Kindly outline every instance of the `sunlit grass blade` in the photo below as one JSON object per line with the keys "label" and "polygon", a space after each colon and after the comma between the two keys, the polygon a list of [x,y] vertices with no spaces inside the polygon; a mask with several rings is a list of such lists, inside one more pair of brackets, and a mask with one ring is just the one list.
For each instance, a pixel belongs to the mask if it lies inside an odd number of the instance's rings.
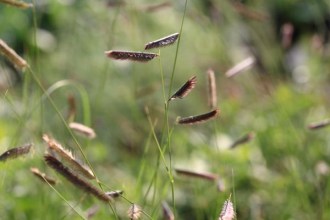
{"label": "sunlit grass blade", "polygon": [[31,170],[30,171],[38,178],[43,181],[52,185],[55,185],[56,184],[56,180],[55,179],[48,176],[44,173],[40,172],[41,171],[37,168],[33,167],[29,169]]}
{"label": "sunlit grass blade", "polygon": [[133,61],[146,62],[151,60],[158,56],[158,54],[152,53],[138,52],[130,51],[126,51],[112,50],[110,51],[106,51],[105,54],[110,58],[117,60],[129,60]]}
{"label": "sunlit grass blade", "polygon": [[177,120],[178,125],[179,124],[187,124],[189,125],[202,123],[207,121],[216,117],[220,114],[220,110],[218,109],[214,109],[216,110],[213,110],[204,114],[197,115],[186,117],[181,118],[180,116]]}
{"label": "sunlit grass blade", "polygon": [[15,7],[24,9],[33,7],[33,4],[29,3],[26,3],[22,1],[8,0],[0,0],[0,3],[2,3],[13,6]]}
{"label": "sunlit grass blade", "polygon": [[178,91],[177,91],[172,95],[168,101],[178,98],[182,99],[183,98],[187,96],[192,90],[194,87],[195,89],[196,82],[197,84],[196,76],[191,77]]}
{"label": "sunlit grass blade", "polygon": [[3,162],[7,161],[9,159],[15,159],[21,156],[25,155],[29,153],[32,146],[32,144],[27,144],[22,146],[10,149],[6,151],[0,155],[0,161]]}
{"label": "sunlit grass blade", "polygon": [[210,68],[207,72],[208,86],[208,104],[211,109],[212,109],[216,108],[217,104],[217,94],[216,83],[215,74],[213,70],[211,69]]}
{"label": "sunlit grass blade", "polygon": [[68,164],[71,169],[87,178],[92,179],[96,178],[95,177],[90,169],[84,165],[75,158],[70,151],[66,149],[53,139],[48,136],[49,135],[44,134],[43,136],[43,140],[47,143],[51,153],[54,153],[60,157],[67,164]]}
{"label": "sunlit grass blade", "polygon": [[145,50],[149,50],[150,49],[163,47],[171,45],[175,43],[179,36],[179,33],[175,33],[170,35],[154,41],[150,42],[145,45]]}
{"label": "sunlit grass blade", "polygon": [[7,59],[17,67],[22,70],[24,70],[28,65],[28,63],[20,56],[11,48],[1,39],[0,40],[0,53],[4,55]]}
{"label": "sunlit grass blade", "polygon": [[248,69],[252,67],[255,63],[255,58],[251,56],[252,57],[249,57],[240,62],[228,70],[225,74],[228,78],[232,77],[242,72],[243,71]]}
{"label": "sunlit grass blade", "polygon": [[175,168],[176,173],[179,175],[181,175],[189,177],[198,178],[211,181],[215,181],[218,177],[217,175],[210,173],[204,173],[192,171],[181,169]]}
{"label": "sunlit grass blade", "polygon": [[70,122],[72,123],[69,123],[69,127],[75,132],[80,135],[89,138],[87,139],[92,139],[96,137],[96,135],[93,129],[82,124],[74,122]]}
{"label": "sunlit grass blade", "polygon": [[231,194],[230,197],[225,201],[221,212],[219,216],[218,220],[233,220],[235,217],[235,213],[234,209],[233,204],[231,201]]}
{"label": "sunlit grass blade", "polygon": [[230,146],[230,148],[234,148],[240,145],[248,142],[252,140],[255,136],[254,132],[249,132],[233,142]]}
{"label": "sunlit grass blade", "polygon": [[63,176],[76,187],[81,189],[85,192],[93,195],[97,198],[102,201],[107,202],[111,201],[111,197],[107,196],[106,194],[99,190],[94,186],[92,184],[81,178],[76,174],[70,171],[70,169],[66,167],[58,160],[54,157],[48,154],[44,155],[44,159],[48,166],[52,168],[57,172]]}

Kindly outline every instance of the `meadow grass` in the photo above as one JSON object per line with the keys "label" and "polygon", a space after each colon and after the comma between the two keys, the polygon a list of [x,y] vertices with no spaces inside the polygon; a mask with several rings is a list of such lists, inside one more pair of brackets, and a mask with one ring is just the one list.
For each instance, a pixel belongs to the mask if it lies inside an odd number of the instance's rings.
{"label": "meadow grass", "polygon": [[[21,74],[23,83],[1,90],[0,109],[0,153],[26,143],[33,143],[33,151],[6,162],[0,161],[1,219],[162,219],[204,219],[242,219],[326,219],[330,217],[328,149],[327,126],[320,129],[308,129],[317,122],[327,121],[329,103],[326,77],[318,71],[329,66],[316,51],[307,51],[312,58],[306,66],[314,71],[306,82],[282,79],[272,58],[279,60],[276,41],[271,35],[271,22],[266,19],[258,21],[240,5],[233,5],[228,2],[216,3],[214,7],[223,11],[224,20],[221,26],[202,10],[203,6],[196,1],[180,1],[162,5],[158,10],[151,12],[148,2],[140,0],[114,7],[106,6],[104,2],[67,2],[68,5],[55,1],[47,3],[46,15],[40,7],[22,10],[12,7],[0,8],[0,20],[5,21],[0,27],[0,39],[4,38],[9,46],[13,43],[6,33],[21,35],[20,31],[8,28],[14,22],[25,32],[24,58],[29,65]],[[255,59],[248,70],[226,76],[226,72],[249,56],[247,49],[240,41],[247,33],[256,38],[268,74],[262,73]],[[47,146],[41,139],[46,132],[69,150],[71,156],[56,155],[51,151],[44,157]],[[97,135],[92,139],[77,135],[72,131],[72,121],[91,128]],[[76,160],[73,164],[85,164],[95,180],[86,178],[78,173],[70,163],[65,164],[65,159]],[[39,29],[51,28],[55,46],[50,49],[41,45],[45,37]],[[151,54],[153,59],[143,63],[108,59],[110,58],[140,60]],[[42,182],[29,171],[32,166],[41,170]],[[57,181],[55,185],[45,179],[48,175]],[[181,118],[182,125],[177,116],[194,115]],[[251,16],[247,21],[240,16]],[[104,51],[111,51],[108,58]],[[174,93],[177,98],[170,101]],[[146,45],[149,50],[142,52]],[[210,78],[210,68],[214,71]]]}

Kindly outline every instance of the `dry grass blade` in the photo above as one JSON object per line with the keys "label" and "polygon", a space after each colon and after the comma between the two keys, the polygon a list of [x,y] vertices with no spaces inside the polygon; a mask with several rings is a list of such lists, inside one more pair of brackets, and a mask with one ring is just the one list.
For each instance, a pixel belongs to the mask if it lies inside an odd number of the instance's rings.
{"label": "dry grass blade", "polygon": [[92,139],[96,137],[96,135],[93,129],[82,124],[74,122],[70,122],[72,123],[69,123],[69,127],[78,134],[80,134],[82,136],[86,137],[90,139]]}
{"label": "dry grass blade", "polygon": [[56,184],[56,180],[53,178],[49,177],[44,173],[40,172],[38,168],[30,168],[30,171],[37,177],[41,180],[52,185],[55,185]]}
{"label": "dry grass blade", "polygon": [[76,160],[76,159],[72,154],[72,153],[63,147],[53,139],[51,139],[47,134],[43,135],[43,139],[48,145],[48,147],[52,153],[54,153],[64,160],[66,164],[68,164],[71,169],[87,178],[92,179],[96,178],[95,177],[90,169],[84,165],[80,162]]}
{"label": "dry grass blade", "polygon": [[330,119],[326,119],[324,120],[319,122],[315,122],[308,125],[308,127],[310,130],[314,130],[326,127],[329,125],[330,125]]}
{"label": "dry grass blade", "polygon": [[123,193],[123,191],[121,190],[118,190],[114,191],[106,192],[106,196],[107,195],[113,198],[117,198],[121,196]]}
{"label": "dry grass blade", "polygon": [[213,110],[204,114],[192,116],[181,118],[180,118],[176,121],[180,124],[195,124],[202,123],[214,118],[218,115],[219,115],[220,111],[221,110],[216,109],[214,110]]}
{"label": "dry grass blade", "polygon": [[208,84],[208,104],[211,109],[212,109],[216,108],[217,104],[217,100],[216,83],[215,74],[213,70],[211,69],[210,68],[207,72]]}
{"label": "dry grass blade", "polygon": [[251,56],[245,59],[228,70],[225,74],[228,78],[232,77],[239,73],[240,73],[245,70],[250,68],[254,65],[255,61],[255,58]]}
{"label": "dry grass blade", "polygon": [[29,153],[32,146],[32,144],[27,144],[20,147],[13,148],[6,151],[2,154],[0,156],[0,161],[4,162],[8,160],[9,159],[14,159],[18,157]]}
{"label": "dry grass blade", "polygon": [[218,219],[219,220],[233,220],[235,217],[235,213],[234,209],[233,204],[231,201],[231,195],[224,203],[222,210]]}
{"label": "dry grass blade", "polygon": [[136,204],[132,204],[128,210],[127,214],[130,219],[131,220],[136,220],[140,218],[142,212],[141,208],[137,205]]}
{"label": "dry grass blade", "polygon": [[118,60],[129,60],[133,61],[146,62],[151,60],[158,56],[158,54],[152,53],[137,52],[129,51],[120,51],[112,50],[110,51],[106,51],[105,54],[110,58]]}
{"label": "dry grass blade", "polygon": [[2,40],[0,38],[0,53],[4,55],[11,62],[17,67],[23,70],[28,66],[27,62],[21,57],[11,48]]}
{"label": "dry grass blade", "polygon": [[0,0],[0,3],[8,4],[9,5],[20,8],[24,9],[28,8],[33,7],[33,4],[29,3],[26,3],[22,1],[8,0]]}
{"label": "dry grass blade", "polygon": [[230,148],[234,148],[238,146],[239,145],[246,143],[252,140],[255,136],[254,132],[248,132],[250,133],[246,134],[235,141],[231,144]]}
{"label": "dry grass blade", "polygon": [[197,84],[196,76],[194,76],[190,78],[179,90],[174,93],[168,101],[178,98],[182,99],[183,98],[189,94],[194,87],[195,89],[196,82]]}
{"label": "dry grass blade", "polygon": [[177,167],[175,170],[177,174],[186,176],[191,177],[203,179],[211,181],[215,181],[218,177],[217,175],[209,173],[200,173],[192,171],[185,170],[181,169],[177,169]]}
{"label": "dry grass blade", "polygon": [[147,50],[155,48],[163,47],[168,46],[174,44],[177,39],[178,39],[179,35],[179,33],[175,33],[171,35],[170,35],[154,41],[150,42],[145,45],[145,50]]}
{"label": "dry grass blade", "polygon": [[94,196],[102,201],[106,202],[111,201],[111,197],[108,196],[104,193],[85,180],[81,178],[77,175],[70,171],[70,169],[66,167],[58,160],[54,157],[50,155],[46,154],[44,157],[46,164],[63,176],[75,186],[81,189],[87,193],[94,195]]}
{"label": "dry grass blade", "polygon": [[173,213],[166,201],[164,201],[162,202],[163,218],[165,220],[174,220],[175,218]]}

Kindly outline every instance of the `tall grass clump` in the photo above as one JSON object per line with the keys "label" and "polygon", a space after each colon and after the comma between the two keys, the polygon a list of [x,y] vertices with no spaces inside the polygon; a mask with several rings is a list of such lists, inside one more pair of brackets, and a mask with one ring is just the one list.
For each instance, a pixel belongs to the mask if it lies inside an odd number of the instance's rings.
{"label": "tall grass clump", "polygon": [[301,1],[262,2],[214,1],[168,1],[149,3],[145,1],[55,1],[45,2],[0,0],[0,182],[1,190],[0,213],[1,219],[247,219],[329,219],[329,142],[327,134],[329,126],[329,67],[328,60],[329,5],[323,0],[317,2]]}

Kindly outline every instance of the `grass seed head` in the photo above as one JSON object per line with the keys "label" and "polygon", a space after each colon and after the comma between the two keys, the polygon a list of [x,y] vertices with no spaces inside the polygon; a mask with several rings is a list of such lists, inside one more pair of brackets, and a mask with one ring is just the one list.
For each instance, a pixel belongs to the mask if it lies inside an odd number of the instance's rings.
{"label": "grass seed head", "polygon": [[44,157],[46,164],[52,168],[64,177],[75,186],[79,188],[85,192],[93,195],[97,198],[102,201],[107,202],[111,201],[111,197],[110,197],[98,189],[90,183],[80,177],[74,173],[68,168],[62,164],[59,160],[52,156],[48,154],[47,153]]}
{"label": "grass seed head", "polygon": [[217,100],[216,83],[215,74],[213,70],[211,69],[210,68],[207,72],[208,84],[208,104],[211,109],[212,109],[216,108],[217,104]]}
{"label": "grass seed head", "polygon": [[178,98],[182,99],[183,98],[187,96],[192,90],[194,87],[195,89],[196,82],[197,84],[196,76],[192,76],[181,88],[174,93],[168,101]]}
{"label": "grass seed head", "polygon": [[231,195],[224,203],[222,210],[219,216],[218,220],[233,220],[235,217],[235,213],[234,209],[233,204],[231,201]]}
{"label": "grass seed head", "polygon": [[162,202],[163,218],[165,220],[174,220],[175,218],[173,213],[166,201],[164,201]]}
{"label": "grass seed head", "polygon": [[80,134],[80,135],[88,138],[89,139],[93,139],[97,136],[96,135],[93,129],[82,124],[74,122],[70,122],[72,123],[69,123],[69,127],[78,134]]}
{"label": "grass seed head", "polygon": [[44,173],[40,172],[38,168],[36,168],[32,167],[31,169],[30,167],[30,171],[37,177],[41,180],[52,185],[55,185],[56,184],[56,180],[50,177],[49,177]]}
{"label": "grass seed head", "polygon": [[179,124],[183,124],[190,125],[202,123],[212,119],[218,116],[220,112],[220,110],[218,109],[214,109],[216,110],[213,110],[204,114],[203,114],[192,116],[181,118],[180,116],[177,120],[178,125]]}
{"label": "grass seed head", "polygon": [[63,147],[53,139],[48,136],[49,135],[44,134],[43,136],[43,140],[48,144],[48,148],[51,154],[54,154],[58,156],[73,170],[83,176],[89,179],[94,179],[95,177],[91,170],[76,159],[71,152]]}
{"label": "grass seed head", "polygon": [[141,208],[137,205],[136,204],[132,204],[129,208],[127,214],[130,219],[131,220],[138,220],[141,216],[142,212]]}
{"label": "grass seed head", "polygon": [[15,7],[24,9],[33,7],[33,4],[29,3],[26,3],[22,1],[12,0],[0,0],[0,3],[9,4],[7,5],[13,6]]}
{"label": "grass seed head", "polygon": [[32,145],[33,144],[25,144],[25,145],[18,147],[10,149],[6,151],[0,155],[0,161],[4,162],[8,160],[9,159],[15,159],[21,156],[28,154],[30,152]]}
{"label": "grass seed head", "polygon": [[2,40],[0,38],[0,53],[4,55],[7,59],[17,67],[22,70],[24,70],[28,65],[26,61],[21,57],[11,48]]}
{"label": "grass seed head", "polygon": [[110,51],[106,51],[105,54],[110,58],[117,60],[128,60],[142,62],[146,62],[151,60],[158,56],[158,54],[152,53],[139,52],[127,51],[112,50]]}
{"label": "grass seed head", "polygon": [[149,50],[150,49],[163,47],[171,45],[175,43],[179,36],[179,33],[175,33],[170,35],[154,41],[150,42],[145,45],[145,50]]}

